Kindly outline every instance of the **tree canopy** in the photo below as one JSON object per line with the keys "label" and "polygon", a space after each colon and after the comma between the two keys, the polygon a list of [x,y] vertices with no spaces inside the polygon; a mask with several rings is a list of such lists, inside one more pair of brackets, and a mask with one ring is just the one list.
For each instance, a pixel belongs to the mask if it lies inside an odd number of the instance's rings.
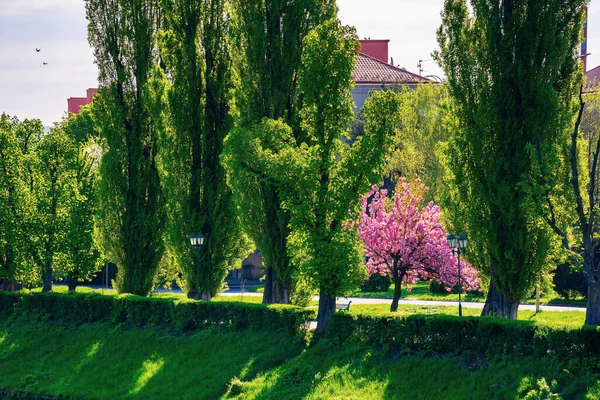
{"label": "tree canopy", "polygon": [[452,182],[460,194],[460,201],[466,205],[463,220],[471,242],[484,251],[485,258],[482,271],[492,277],[484,313],[516,318],[518,303],[531,290],[536,274],[546,259],[550,243],[550,232],[537,211],[531,193],[531,180],[540,178],[535,169],[535,149],[537,142],[547,155],[546,169],[553,170],[551,153],[557,140],[562,137],[573,116],[572,101],[580,72],[577,49],[580,39],[582,15],[586,2],[582,0],[530,0],[526,1],[446,0],[442,16],[442,25],[438,31],[438,41],[441,49],[437,56],[447,75],[450,93],[455,102],[459,125],[457,134],[450,143],[449,160],[453,173]]}
{"label": "tree canopy", "polygon": [[155,121],[151,118],[147,91],[153,65],[158,62],[158,49],[156,43],[156,33],[161,20],[157,0],[85,0],[88,23],[88,40],[94,51],[95,60],[99,70],[100,94],[95,100],[94,123],[100,133],[103,149],[100,170],[99,196],[100,200],[99,217],[104,249],[109,259],[117,264],[119,269],[115,284],[118,292],[147,295],[153,287],[153,280],[164,251],[163,235],[165,224],[164,199],[157,166],[158,138]]}

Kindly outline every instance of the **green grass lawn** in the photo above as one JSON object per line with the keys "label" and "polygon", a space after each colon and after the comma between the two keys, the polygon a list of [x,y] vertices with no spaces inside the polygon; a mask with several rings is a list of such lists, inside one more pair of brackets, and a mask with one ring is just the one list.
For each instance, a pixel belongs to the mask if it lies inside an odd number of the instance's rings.
{"label": "green grass lawn", "polygon": [[[216,301],[240,302],[262,304],[262,297],[256,296],[240,295],[236,296],[217,296],[211,300]],[[76,291],[78,293],[101,293],[105,295],[111,295],[115,296],[118,295],[117,291],[112,289],[94,289],[83,286],[79,286]],[[171,299],[178,300],[187,299],[186,295],[182,293],[168,292],[151,292],[150,297],[166,298]],[[68,293],[68,287],[64,285],[53,285],[53,292],[60,293]],[[42,289],[41,287],[30,290],[32,292],[40,293]]]}
{"label": "green grass lawn", "polygon": [[[442,301],[458,301],[458,294],[454,293],[431,293],[426,282],[420,282],[412,286],[411,291],[407,291],[406,287],[402,287],[402,298],[406,299]],[[555,294],[542,296],[540,300],[541,304],[567,305],[582,306],[586,305],[585,299],[568,300],[561,298]],[[350,295],[356,297],[383,298],[392,298],[394,293],[392,284],[387,292],[370,292],[356,291]],[[485,295],[475,295],[463,293],[461,296],[462,301],[469,302],[485,302]],[[525,304],[535,304],[535,298],[531,298],[524,301]]]}
{"label": "green grass lawn", "polygon": [[[425,306],[406,304],[400,304],[397,312],[392,314],[389,310],[389,305],[383,304],[376,304],[370,305],[360,304],[354,305],[353,303],[349,312],[353,314],[357,314],[405,316],[415,314],[433,314],[458,315],[458,306]],[[560,328],[579,328],[584,325],[585,317],[585,313],[578,311],[542,311],[538,313],[531,310],[520,310],[518,313],[518,320],[529,320],[541,325],[550,326]],[[479,316],[481,313],[481,309],[463,307],[463,316]]]}
{"label": "green grass lawn", "polygon": [[[383,399],[522,399],[533,390],[539,390],[538,380],[544,378],[563,399],[596,399],[600,397],[600,386],[595,375],[575,365],[558,365],[549,359],[505,358],[494,360],[477,360],[454,356],[431,354],[407,354],[348,343],[340,346],[327,339],[309,347],[302,341],[280,334],[250,331],[233,333],[213,328],[190,335],[176,335],[150,329],[129,329],[102,324],[76,326],[39,322],[22,318],[0,321],[0,388],[96,399],[130,398],[150,399]],[[547,398],[547,393],[531,399]]]}

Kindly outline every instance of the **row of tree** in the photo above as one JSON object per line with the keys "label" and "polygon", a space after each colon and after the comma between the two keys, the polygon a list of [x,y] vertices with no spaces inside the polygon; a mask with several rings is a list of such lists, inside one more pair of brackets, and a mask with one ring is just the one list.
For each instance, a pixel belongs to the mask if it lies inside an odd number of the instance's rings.
{"label": "row of tree", "polygon": [[[248,238],[260,248],[268,268],[264,303],[288,303],[296,296],[316,290],[320,293],[319,330],[323,331],[328,317],[335,308],[335,298],[363,279],[362,252],[356,231],[346,225],[358,212],[360,194],[379,181],[387,146],[398,112],[397,96],[390,92],[374,96],[365,106],[366,133],[350,147],[339,140],[349,132],[353,119],[351,90],[353,70],[359,46],[354,29],[342,26],[335,18],[336,8],[334,1],[313,0],[295,1],[268,0],[251,2],[216,0],[162,1],[88,0],[89,39],[94,49],[100,73],[101,94],[94,101],[94,118],[103,149],[100,171],[100,226],[106,255],[118,264],[117,290],[146,296],[160,265],[174,262],[188,296],[208,300],[219,291],[225,274],[248,252]],[[205,238],[196,261],[187,237],[193,232],[201,232]]]}
{"label": "row of tree", "polygon": [[101,262],[99,249],[94,234],[95,204],[97,184],[97,173],[94,164],[98,162],[99,155],[92,139],[85,135],[76,135],[84,118],[73,118],[46,135],[39,120],[26,120],[22,122],[3,114],[0,118],[0,223],[0,275],[3,291],[18,284],[35,283],[42,280],[44,291],[51,290],[53,277],[67,278],[70,290],[74,290],[78,283],[96,271]]}
{"label": "row of tree", "polygon": [[[448,88],[425,87],[416,91],[388,90],[372,94],[362,111],[360,124],[355,124],[350,93],[358,46],[354,30],[338,23],[334,1],[238,0],[86,0],[89,35],[100,72],[101,91],[90,112],[102,156],[99,167],[97,225],[105,255],[120,266],[115,286],[120,292],[147,295],[161,270],[176,271],[188,296],[208,300],[217,293],[228,270],[246,255],[251,241],[261,250],[267,267],[264,303],[288,303],[318,291],[320,298],[317,331],[324,331],[329,314],[335,309],[335,297],[356,286],[365,277],[359,231],[376,270],[386,265],[396,283],[415,279],[415,265],[453,286],[457,279],[448,267],[454,259],[444,243],[438,207],[420,205],[425,198],[443,203],[445,225],[468,233],[472,250],[468,258],[490,284],[484,313],[516,318],[518,302],[526,296],[553,255],[555,234],[563,231],[563,246],[573,250],[569,237],[578,232],[568,218],[569,199],[576,201],[588,266],[596,213],[582,211],[596,202],[594,181],[597,156],[593,156],[588,205],[577,191],[587,184],[561,166],[578,164],[578,131],[572,134],[571,156],[567,153],[576,104],[574,95],[581,81],[577,52],[584,0],[505,2],[446,0],[439,37],[441,51],[436,56],[448,74]],[[380,184],[382,176],[409,177],[416,172],[431,189],[428,193],[418,183],[411,192],[404,183],[391,204],[381,194],[363,204],[362,219],[359,200],[372,184]],[[396,230],[394,242],[370,238],[369,217],[373,224],[396,226],[402,217],[406,231]],[[200,231],[206,239],[196,259],[187,237]],[[53,210],[52,183],[46,197],[38,197],[39,208]],[[376,256],[382,244],[390,244],[388,256]],[[47,257],[51,245],[32,247]],[[426,251],[408,243],[414,239],[430,248]],[[53,224],[50,233],[67,232]],[[591,270],[589,282],[598,281]]]}

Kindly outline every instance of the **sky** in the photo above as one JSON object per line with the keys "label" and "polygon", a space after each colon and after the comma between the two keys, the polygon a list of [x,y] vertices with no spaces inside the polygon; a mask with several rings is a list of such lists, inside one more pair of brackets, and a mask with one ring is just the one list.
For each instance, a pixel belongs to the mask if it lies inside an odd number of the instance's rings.
{"label": "sky", "polygon": [[[67,109],[67,97],[84,97],[87,88],[97,86],[97,72],[92,51],[87,41],[87,25],[84,0],[0,0],[0,111],[21,118],[39,118],[48,127],[61,120]],[[338,0],[339,18],[344,24],[355,26],[360,38],[389,39],[389,54],[394,63],[412,72],[418,72],[417,63],[422,59],[423,75],[442,75],[442,71],[431,59],[431,53],[437,49],[436,31],[441,22],[440,13],[444,0]],[[588,68],[600,65],[600,0],[591,0],[588,24]]]}

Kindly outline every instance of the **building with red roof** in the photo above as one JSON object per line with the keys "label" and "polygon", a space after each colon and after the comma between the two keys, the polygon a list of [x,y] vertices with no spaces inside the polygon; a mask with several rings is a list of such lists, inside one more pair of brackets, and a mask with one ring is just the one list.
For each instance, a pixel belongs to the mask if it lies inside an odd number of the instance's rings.
{"label": "building with red roof", "polygon": [[403,68],[397,67],[388,62],[388,58],[389,54],[388,49],[389,40],[367,40],[361,40],[361,49],[358,54],[358,58],[353,72],[353,76],[356,86],[352,91],[352,95],[356,105],[355,111],[362,109],[364,103],[372,90],[381,90],[386,86],[407,86],[413,88],[420,84],[427,83],[436,83],[431,80],[415,73],[410,72]]}

